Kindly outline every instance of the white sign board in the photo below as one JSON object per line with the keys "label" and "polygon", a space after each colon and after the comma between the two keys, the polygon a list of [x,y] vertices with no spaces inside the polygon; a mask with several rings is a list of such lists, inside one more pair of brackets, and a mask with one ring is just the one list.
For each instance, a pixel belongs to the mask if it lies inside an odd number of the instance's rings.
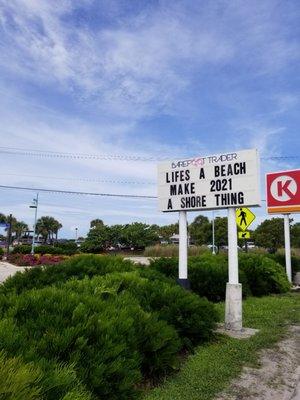
{"label": "white sign board", "polygon": [[182,160],[162,162],[158,166],[158,187],[159,209],[164,212],[205,210],[245,206],[247,207],[260,205],[259,159],[257,150],[251,149],[228,153]]}

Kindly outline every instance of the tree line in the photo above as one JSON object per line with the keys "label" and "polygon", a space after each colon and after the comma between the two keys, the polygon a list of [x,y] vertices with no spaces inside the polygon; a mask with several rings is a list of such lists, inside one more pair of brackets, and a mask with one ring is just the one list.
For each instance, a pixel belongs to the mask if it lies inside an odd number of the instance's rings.
{"label": "tree line", "polygon": [[[160,226],[155,224],[150,225],[148,224],[136,222],[129,224],[118,224],[109,226],[104,224],[103,220],[99,219],[95,219],[90,222],[90,229],[86,237],[81,246],[82,251],[92,252],[103,251],[110,248],[127,248],[142,249],[152,244],[170,242],[170,237],[174,234],[178,234],[178,223]],[[273,218],[265,220],[257,226],[256,230],[251,230],[251,239],[257,246],[266,248],[272,251],[284,246],[284,226],[282,218]],[[198,215],[188,227],[191,243],[198,245],[205,245],[212,244],[212,221],[202,215]],[[43,243],[54,243],[57,239],[58,232],[62,228],[62,224],[52,216],[42,216],[37,220],[36,229],[36,233]],[[219,247],[228,245],[227,234],[227,217],[216,217],[214,221],[215,229],[215,244]],[[12,215],[11,222],[12,240],[20,240],[23,236],[25,232],[29,232],[28,226],[24,221],[20,221]],[[294,223],[291,218],[291,241],[292,247],[300,248],[300,223]],[[0,222],[9,223],[9,216],[0,213]],[[2,236],[2,240],[6,239]]]}

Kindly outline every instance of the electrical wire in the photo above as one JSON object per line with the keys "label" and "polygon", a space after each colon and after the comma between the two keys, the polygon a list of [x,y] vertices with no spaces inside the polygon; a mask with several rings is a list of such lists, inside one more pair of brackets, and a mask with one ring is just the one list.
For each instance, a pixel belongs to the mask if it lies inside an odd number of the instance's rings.
{"label": "electrical wire", "polygon": [[13,173],[0,173],[0,175],[5,176],[29,177],[32,178],[53,179],[71,181],[78,181],[87,182],[100,183],[117,184],[138,185],[152,185],[156,183],[153,181],[137,181],[109,180],[105,180],[93,178],[89,178],[69,177],[47,176],[41,175],[19,174]]}
{"label": "electrical wire", "polygon": [[28,191],[43,192],[53,193],[66,194],[82,195],[97,196],[108,197],[129,198],[133,198],[152,199],[156,199],[157,197],[156,196],[140,195],[122,194],[106,193],[86,192],[76,191],[64,190],[52,189],[38,188],[24,187],[16,186],[0,185],[0,188],[7,189],[28,190]]}
{"label": "electrical wire", "polygon": [[[53,158],[76,159],[90,159],[94,160],[115,161],[140,161],[147,162],[162,161],[166,161],[170,159],[170,157],[157,157],[153,156],[149,157],[119,154],[94,154],[76,153],[62,152],[43,150],[25,149],[21,148],[9,147],[0,146],[0,153],[4,154],[15,155],[29,156],[36,157]],[[300,157],[299,155],[290,155],[286,156],[281,156],[261,157],[261,160],[278,160],[299,159]],[[191,157],[180,157],[182,160],[187,159]]]}

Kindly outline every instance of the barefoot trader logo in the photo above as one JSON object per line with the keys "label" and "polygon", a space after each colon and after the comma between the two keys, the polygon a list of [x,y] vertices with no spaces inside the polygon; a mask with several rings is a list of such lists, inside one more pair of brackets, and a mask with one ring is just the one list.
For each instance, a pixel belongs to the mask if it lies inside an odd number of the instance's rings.
{"label": "barefoot trader logo", "polygon": [[237,206],[252,206],[260,204],[258,164],[258,155],[256,150],[244,150],[238,152],[188,159],[177,161],[160,163],[158,170],[158,176],[159,184],[158,193],[160,208],[163,211],[198,210],[203,210],[232,207]]}
{"label": "barefoot trader logo", "polygon": [[217,156],[200,157],[192,159],[184,160],[179,161],[171,163],[173,170],[174,168],[183,167],[187,167],[191,165],[196,166],[201,166],[205,165],[205,162],[206,158],[209,164],[213,163],[231,161],[237,159],[237,153],[227,153],[229,154],[224,154]]}

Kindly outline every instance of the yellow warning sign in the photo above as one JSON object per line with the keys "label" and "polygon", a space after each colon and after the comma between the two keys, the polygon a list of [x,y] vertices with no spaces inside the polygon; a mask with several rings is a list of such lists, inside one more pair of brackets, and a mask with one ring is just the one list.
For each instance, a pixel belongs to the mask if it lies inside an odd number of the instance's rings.
{"label": "yellow warning sign", "polygon": [[250,239],[251,236],[249,231],[241,232],[242,231],[238,232],[238,238],[241,239]]}
{"label": "yellow warning sign", "polygon": [[256,217],[249,208],[241,207],[240,207],[236,209],[236,222],[239,229],[243,231],[246,231],[247,229],[255,219]]}

